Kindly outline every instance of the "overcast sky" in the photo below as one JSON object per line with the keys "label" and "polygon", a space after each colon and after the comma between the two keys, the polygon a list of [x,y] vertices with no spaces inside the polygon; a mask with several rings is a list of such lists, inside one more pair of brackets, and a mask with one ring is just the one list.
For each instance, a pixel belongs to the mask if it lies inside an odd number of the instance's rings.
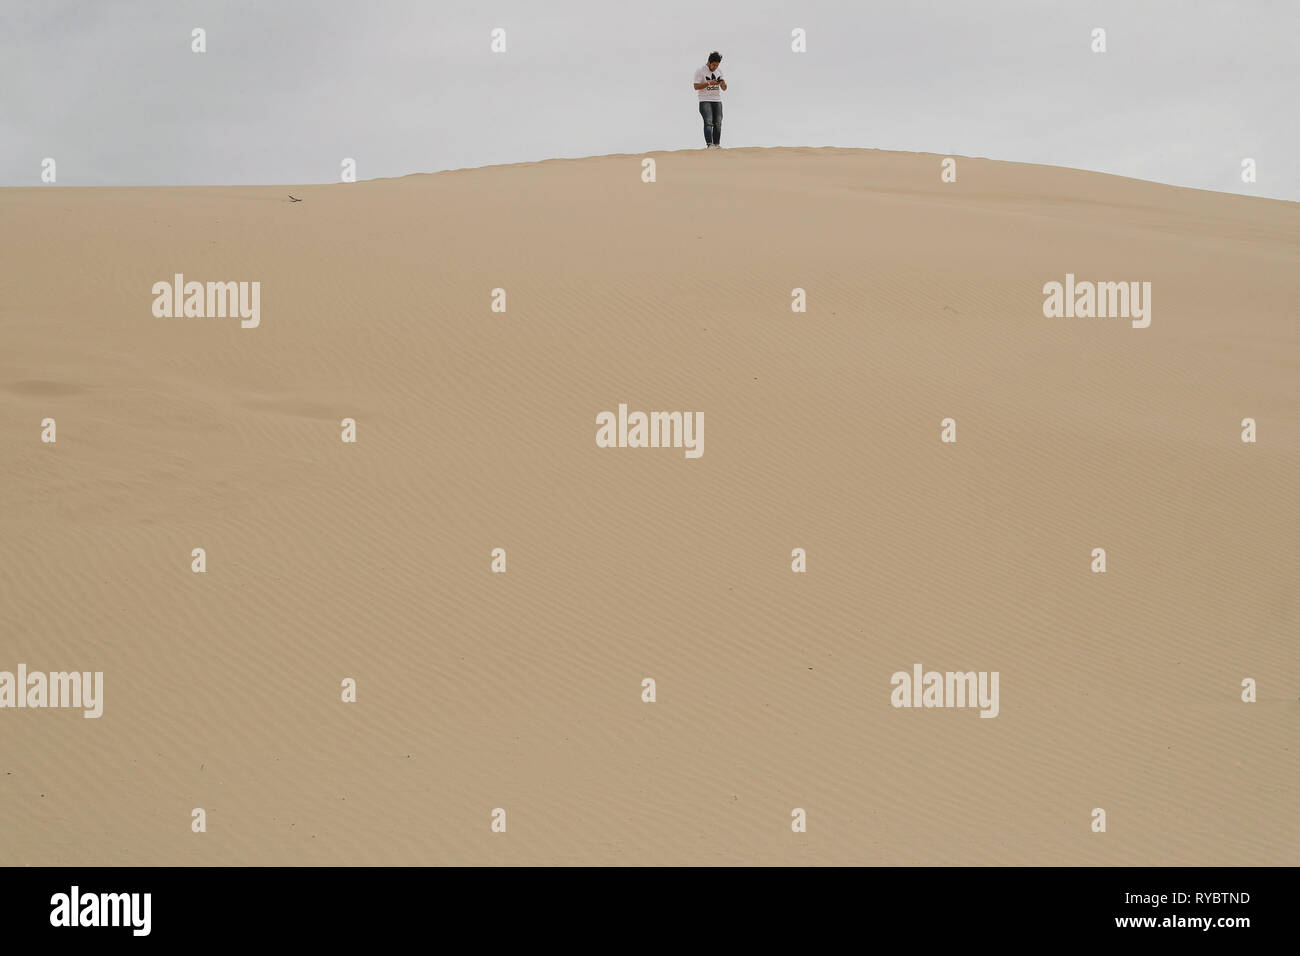
{"label": "overcast sky", "polygon": [[[55,158],[58,185],[271,184],[338,181],[343,158],[356,158],[358,179],[529,160],[698,147],[703,141],[691,75],[714,47],[724,53],[724,146],[825,145],[923,151],[1076,167],[1188,186],[1300,200],[1300,0],[811,0],[803,3],[768,0],[527,0],[521,3],[442,0],[0,0],[0,185],[39,185],[42,159]],[[1257,162],[1257,184],[1241,182],[1241,161],[1248,156]],[[191,53],[191,30],[206,29],[207,53]],[[1094,27],[1106,29],[1107,53],[1091,52]],[[505,29],[507,52],[491,53],[491,31]],[[807,31],[807,53],[791,52],[793,29]]]}

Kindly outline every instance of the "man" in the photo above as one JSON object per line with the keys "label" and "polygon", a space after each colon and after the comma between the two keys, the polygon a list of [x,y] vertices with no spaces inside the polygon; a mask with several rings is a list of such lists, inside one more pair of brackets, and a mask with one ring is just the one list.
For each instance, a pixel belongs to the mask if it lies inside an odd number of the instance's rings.
{"label": "man", "polygon": [[698,93],[699,110],[702,117],[706,148],[720,148],[722,113],[721,93],[727,89],[727,84],[719,69],[722,58],[721,54],[716,51],[709,53],[707,64],[695,72],[693,86]]}

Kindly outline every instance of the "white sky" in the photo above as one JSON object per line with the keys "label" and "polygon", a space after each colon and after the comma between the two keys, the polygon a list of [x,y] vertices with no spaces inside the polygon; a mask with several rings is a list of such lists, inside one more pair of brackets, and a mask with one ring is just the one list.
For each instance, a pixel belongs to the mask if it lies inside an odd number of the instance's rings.
{"label": "white sky", "polygon": [[[355,157],[358,179],[548,158],[698,147],[703,139],[690,75],[712,48],[721,49],[730,88],[724,96],[724,146],[828,145],[924,151],[1076,167],[1188,186],[1300,200],[1300,53],[1300,0],[812,0],[804,3],[767,0],[529,0],[521,2],[446,0],[0,0],[0,185],[39,185],[42,159],[55,158],[59,185],[261,184],[338,181],[342,158]],[[792,53],[789,38],[795,26],[807,30],[808,53]],[[207,29],[207,53],[189,52],[192,28]],[[1108,53],[1090,52],[1092,28],[1106,28]],[[489,52],[492,28],[507,30],[507,53]],[[1241,160],[1258,162],[1258,183],[1241,183]]]}

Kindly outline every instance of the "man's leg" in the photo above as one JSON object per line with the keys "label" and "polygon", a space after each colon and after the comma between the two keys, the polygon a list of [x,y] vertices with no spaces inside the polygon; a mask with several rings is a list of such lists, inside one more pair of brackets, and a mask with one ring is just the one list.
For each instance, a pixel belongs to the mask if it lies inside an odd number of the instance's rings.
{"label": "man's leg", "polygon": [[720,142],[722,129],[722,121],[723,113],[721,100],[712,104],[714,108],[713,115],[713,137],[712,141],[714,145],[720,146]]}
{"label": "man's leg", "polygon": [[706,146],[710,145],[712,141],[713,131],[713,115],[711,107],[715,104],[710,102],[702,101],[699,104],[699,111],[702,117],[704,135]]}

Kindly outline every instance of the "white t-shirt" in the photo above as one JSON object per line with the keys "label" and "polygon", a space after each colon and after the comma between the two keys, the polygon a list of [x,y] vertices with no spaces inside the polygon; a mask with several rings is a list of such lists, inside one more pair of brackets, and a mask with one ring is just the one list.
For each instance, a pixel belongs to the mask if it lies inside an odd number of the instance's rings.
{"label": "white t-shirt", "polygon": [[[715,81],[708,86],[697,91],[699,101],[721,102],[721,88]],[[720,80],[723,76],[722,70],[710,71],[707,64],[695,71],[693,83],[702,83],[709,81],[712,76]]]}

